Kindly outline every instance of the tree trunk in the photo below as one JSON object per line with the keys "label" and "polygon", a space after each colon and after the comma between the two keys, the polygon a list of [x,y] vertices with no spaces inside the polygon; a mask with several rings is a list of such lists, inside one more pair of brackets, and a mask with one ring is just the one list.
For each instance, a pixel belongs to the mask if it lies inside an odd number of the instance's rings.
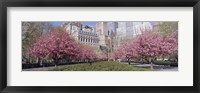
{"label": "tree trunk", "polygon": [[40,66],[41,60],[40,58],[37,58],[37,64],[39,68],[41,65]]}
{"label": "tree trunk", "polygon": [[128,63],[130,66],[130,62],[128,58]]}
{"label": "tree trunk", "polygon": [[90,63],[91,66],[92,64],[92,62],[88,62]]}
{"label": "tree trunk", "polygon": [[162,57],[162,61],[164,61],[164,57]]}
{"label": "tree trunk", "polygon": [[43,66],[43,60],[40,60],[40,64],[39,62],[40,66]]}
{"label": "tree trunk", "polygon": [[37,64],[39,59],[37,58],[36,58],[36,62]]}
{"label": "tree trunk", "polygon": [[153,69],[153,63],[154,62],[150,61],[151,65],[150,63],[150,67],[153,71],[154,67]]}
{"label": "tree trunk", "polygon": [[54,59],[55,67],[57,67],[58,61],[57,59]]}
{"label": "tree trunk", "polygon": [[176,62],[178,62],[178,56],[176,59]]}

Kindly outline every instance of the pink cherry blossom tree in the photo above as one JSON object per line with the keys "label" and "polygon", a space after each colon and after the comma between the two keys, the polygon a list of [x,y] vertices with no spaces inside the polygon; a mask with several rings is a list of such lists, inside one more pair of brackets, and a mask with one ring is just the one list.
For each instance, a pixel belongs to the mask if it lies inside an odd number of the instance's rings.
{"label": "pink cherry blossom tree", "polygon": [[108,60],[108,55],[106,53],[102,53],[99,55],[99,59],[104,61]]}
{"label": "pink cherry blossom tree", "polygon": [[116,60],[120,59],[124,59],[124,55],[122,49],[124,47],[121,47],[119,48],[112,53],[112,58]]}
{"label": "pink cherry blossom tree", "polygon": [[77,57],[79,52],[79,47],[77,47],[78,45],[75,41],[75,40],[70,37],[66,32],[59,29],[53,29],[53,30],[45,35],[41,36],[28,50],[28,53],[30,56],[42,59],[46,58],[54,60],[55,66],[57,65],[59,60],[63,58],[67,58],[69,59]]}
{"label": "pink cherry blossom tree", "polygon": [[158,58],[161,57],[166,57],[174,53],[177,53],[178,49],[178,36],[177,32],[170,33],[169,35],[165,36],[157,32],[153,31],[148,31],[144,32],[140,35],[139,35],[133,39],[124,43],[120,48],[114,51],[114,54],[113,54],[116,59],[124,59],[128,61],[130,65],[130,60],[134,60],[141,59],[148,61],[150,64],[151,62],[151,67],[153,70],[153,61]]}
{"label": "pink cherry blossom tree", "polygon": [[133,40],[128,42],[124,43],[122,50],[122,54],[125,55],[120,57],[124,57],[128,62],[130,64],[131,59],[132,61],[138,59],[139,57],[137,50],[138,48],[138,44],[134,38]]}
{"label": "pink cherry blossom tree", "polygon": [[137,48],[137,42],[136,44],[135,40],[130,40],[132,41],[128,41],[122,44],[122,46],[113,52],[112,57],[112,58],[116,60],[119,59],[126,60],[130,65],[130,61],[132,61],[138,58],[139,57],[136,50]]}
{"label": "pink cherry blossom tree", "polygon": [[80,52],[81,51],[78,56],[78,58],[82,61],[87,62],[91,63],[90,64],[96,60],[97,60],[98,57],[94,49],[90,47],[86,46],[81,46]]}
{"label": "pink cherry blossom tree", "polygon": [[137,37],[137,41],[136,41],[138,44],[137,50],[136,50],[139,55],[140,55],[142,59],[144,59],[149,62],[151,63],[151,69],[153,69],[153,63],[152,61],[161,54],[159,54],[160,52],[160,47],[163,41],[163,39],[162,35],[159,34],[159,33],[151,31],[148,31],[146,32],[141,35]]}
{"label": "pink cherry blossom tree", "polygon": [[177,62],[178,60],[178,53],[177,55],[178,51],[178,33],[179,32],[175,31],[171,33],[170,33],[166,36],[163,37],[163,41],[160,45],[160,53],[162,56],[163,57],[170,57],[171,55],[175,55],[176,57]]}

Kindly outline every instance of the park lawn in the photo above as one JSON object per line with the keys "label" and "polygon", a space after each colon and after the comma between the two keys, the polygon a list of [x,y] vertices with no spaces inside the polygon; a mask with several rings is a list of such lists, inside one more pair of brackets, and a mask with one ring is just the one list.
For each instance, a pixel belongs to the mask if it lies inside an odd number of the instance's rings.
{"label": "park lawn", "polygon": [[133,66],[127,64],[123,64],[118,62],[110,61],[112,62],[103,61],[105,62],[100,62],[92,63],[92,65],[88,63],[82,64],[70,65],[62,67],[57,67],[49,70],[52,71],[152,71],[152,70],[148,68],[144,68]]}

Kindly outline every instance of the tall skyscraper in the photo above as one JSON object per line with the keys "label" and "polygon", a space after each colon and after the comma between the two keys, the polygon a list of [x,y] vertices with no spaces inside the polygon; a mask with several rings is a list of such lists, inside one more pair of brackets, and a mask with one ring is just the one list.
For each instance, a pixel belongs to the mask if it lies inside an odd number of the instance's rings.
{"label": "tall skyscraper", "polygon": [[150,30],[153,30],[153,28],[150,22],[118,22],[118,27],[116,31],[117,31],[116,36],[116,47],[119,47],[123,41],[124,40],[132,38],[136,36],[137,35],[143,34],[142,33],[142,32]]}
{"label": "tall skyscraper", "polygon": [[106,40],[107,36],[106,36],[108,32],[106,31],[108,31],[107,28],[108,30],[107,26],[107,22],[97,22],[96,25],[96,32],[99,37],[99,45],[102,46],[106,46]]}

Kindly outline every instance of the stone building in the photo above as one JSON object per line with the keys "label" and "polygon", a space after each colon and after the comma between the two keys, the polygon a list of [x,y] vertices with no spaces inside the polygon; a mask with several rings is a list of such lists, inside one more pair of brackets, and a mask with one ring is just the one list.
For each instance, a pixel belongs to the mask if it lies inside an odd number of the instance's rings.
{"label": "stone building", "polygon": [[107,22],[97,22],[96,25],[96,32],[99,38],[99,44],[100,46],[104,46],[105,48],[106,44],[106,40],[108,36],[107,33],[108,33],[107,30],[108,32],[107,28],[108,30],[107,26]]}
{"label": "stone building", "polygon": [[86,45],[98,48],[99,46],[99,38],[95,31],[95,28],[91,26],[86,25],[82,25],[81,22],[66,22],[62,24],[62,28],[63,27],[65,28],[65,32],[66,31],[77,41],[81,44],[84,45]]}

